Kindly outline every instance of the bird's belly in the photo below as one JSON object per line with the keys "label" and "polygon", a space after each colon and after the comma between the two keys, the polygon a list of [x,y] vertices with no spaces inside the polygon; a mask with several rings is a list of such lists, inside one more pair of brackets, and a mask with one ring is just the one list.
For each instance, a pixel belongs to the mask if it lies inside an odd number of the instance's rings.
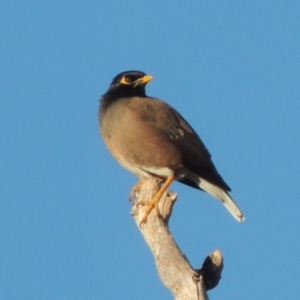
{"label": "bird's belly", "polygon": [[126,169],[137,176],[139,178],[152,178],[154,177],[167,178],[173,175],[174,175],[174,172],[171,168],[165,167],[152,166],[141,164],[139,160],[134,160],[131,155],[124,157],[114,148],[114,151],[111,151],[111,152],[117,161]]}
{"label": "bird's belly", "polygon": [[175,168],[170,163],[172,159],[167,153],[163,153],[153,145],[149,146],[149,141],[145,140],[137,146],[136,140],[131,142],[136,144],[134,148],[131,147],[131,143],[127,143],[129,139],[125,139],[126,144],[122,138],[116,139],[111,139],[107,138],[105,142],[108,148],[116,160],[126,169],[134,174],[139,178],[150,178],[154,177],[167,178],[175,174],[174,173]]}

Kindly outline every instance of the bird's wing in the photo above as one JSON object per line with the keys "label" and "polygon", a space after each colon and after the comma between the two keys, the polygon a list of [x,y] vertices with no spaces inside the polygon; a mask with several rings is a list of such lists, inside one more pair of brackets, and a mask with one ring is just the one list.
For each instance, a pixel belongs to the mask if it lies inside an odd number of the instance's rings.
{"label": "bird's wing", "polygon": [[[200,177],[214,184],[227,191],[230,191],[230,188],[218,173],[211,159],[211,156],[208,150],[200,138],[187,121],[173,108],[166,103],[157,99],[151,98],[146,98],[142,101],[145,101],[144,110],[140,110],[140,117],[146,121],[152,123],[161,130],[168,136],[169,140],[181,153],[182,161],[183,166]],[[187,184],[193,186],[192,184],[186,183]]]}

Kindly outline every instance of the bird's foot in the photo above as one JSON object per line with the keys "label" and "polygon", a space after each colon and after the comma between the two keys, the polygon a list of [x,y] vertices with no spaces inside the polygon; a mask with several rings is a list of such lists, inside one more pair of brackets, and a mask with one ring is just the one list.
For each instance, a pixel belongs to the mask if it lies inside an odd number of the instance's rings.
{"label": "bird's foot", "polygon": [[155,212],[157,216],[158,217],[162,216],[161,215],[159,211],[158,204],[161,197],[160,193],[157,193],[153,199],[150,202],[146,201],[142,201],[142,200],[137,202],[137,205],[144,205],[148,206],[140,223],[140,226],[144,225],[147,221],[147,219],[152,210],[155,209]]}
{"label": "bird's foot", "polygon": [[172,182],[173,182],[175,178],[174,176],[169,176],[171,177],[168,177],[162,186],[150,202],[146,201],[139,201],[138,200],[137,205],[146,205],[148,206],[140,223],[140,227],[147,222],[147,219],[149,215],[153,209],[154,207],[157,216],[161,216],[158,205],[161,198],[163,194],[167,189]]}

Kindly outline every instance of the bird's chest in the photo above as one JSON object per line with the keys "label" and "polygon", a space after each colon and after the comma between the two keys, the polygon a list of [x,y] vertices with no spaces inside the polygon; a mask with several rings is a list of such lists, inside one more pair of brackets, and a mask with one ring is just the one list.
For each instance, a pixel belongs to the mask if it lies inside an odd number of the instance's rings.
{"label": "bird's chest", "polygon": [[166,145],[166,139],[148,122],[141,120],[135,112],[123,106],[110,111],[104,118],[101,125],[101,131],[105,144],[117,161],[124,167],[141,178],[144,177],[152,177],[151,173],[163,177],[168,177],[172,171],[170,167],[173,163],[172,149]]}

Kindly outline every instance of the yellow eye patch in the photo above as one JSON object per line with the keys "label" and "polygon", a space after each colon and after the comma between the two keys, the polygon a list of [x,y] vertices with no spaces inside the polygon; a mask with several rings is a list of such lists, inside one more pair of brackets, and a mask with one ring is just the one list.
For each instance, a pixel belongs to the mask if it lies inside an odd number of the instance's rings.
{"label": "yellow eye patch", "polygon": [[132,84],[134,80],[129,76],[124,76],[124,78],[123,76],[120,82],[120,83],[128,85]]}

